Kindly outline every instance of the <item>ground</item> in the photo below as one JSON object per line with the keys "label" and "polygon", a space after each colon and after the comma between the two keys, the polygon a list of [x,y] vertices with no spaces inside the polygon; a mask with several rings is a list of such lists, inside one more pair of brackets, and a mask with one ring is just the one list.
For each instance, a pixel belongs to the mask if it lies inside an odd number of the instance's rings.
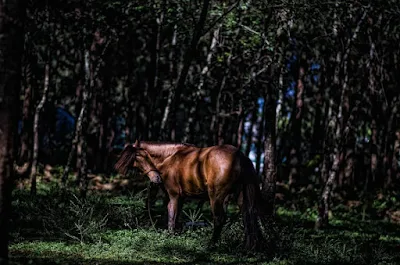
{"label": "ground", "polygon": [[289,210],[287,206],[278,205],[276,222],[264,232],[268,243],[262,252],[247,253],[242,246],[243,232],[240,219],[235,218],[238,209],[232,204],[229,208],[230,220],[223,232],[221,240],[217,247],[209,250],[208,245],[212,230],[208,205],[204,205],[202,213],[195,212],[196,204],[191,202],[185,205],[181,219],[183,223],[205,224],[205,227],[185,225],[181,231],[174,235],[167,233],[163,226],[163,211],[162,204],[159,200],[154,214],[155,224],[149,221],[144,201],[145,192],[133,191],[92,191],[86,200],[79,199],[72,190],[64,193],[52,182],[41,182],[39,186],[39,192],[36,198],[31,197],[28,190],[21,186],[14,191],[13,212],[11,225],[12,233],[12,240],[10,248],[11,264],[400,264],[400,226],[392,221],[366,217],[358,212],[345,207],[336,207],[331,218],[331,227],[323,231],[315,231],[314,226],[316,211],[315,206],[304,210]]}

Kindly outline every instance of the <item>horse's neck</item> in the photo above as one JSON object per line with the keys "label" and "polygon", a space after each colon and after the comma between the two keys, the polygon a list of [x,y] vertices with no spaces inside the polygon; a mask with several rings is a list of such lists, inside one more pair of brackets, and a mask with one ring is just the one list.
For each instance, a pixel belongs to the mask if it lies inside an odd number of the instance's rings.
{"label": "horse's neck", "polygon": [[144,142],[141,143],[141,148],[145,149],[150,155],[154,161],[155,164],[158,165],[162,164],[166,159],[176,153],[181,146],[180,145],[170,144],[164,144],[162,145]]}

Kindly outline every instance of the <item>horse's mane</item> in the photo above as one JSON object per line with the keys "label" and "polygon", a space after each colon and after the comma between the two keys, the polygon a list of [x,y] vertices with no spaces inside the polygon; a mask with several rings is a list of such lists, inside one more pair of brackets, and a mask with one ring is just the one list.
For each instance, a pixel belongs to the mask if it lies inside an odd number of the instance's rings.
{"label": "horse's mane", "polygon": [[143,143],[155,146],[177,146],[175,147],[184,146],[190,146],[195,147],[195,145],[194,144],[186,143],[166,142],[168,141],[164,142],[148,141],[144,141],[141,143]]}
{"label": "horse's mane", "polygon": [[130,165],[132,165],[136,157],[136,148],[131,145],[127,145],[122,152],[117,162],[114,167],[117,171],[119,173],[124,176],[127,172]]}
{"label": "horse's mane", "polygon": [[162,142],[143,141],[142,143],[141,141],[141,145],[148,147],[146,148],[152,156],[159,156],[164,157],[169,156],[173,154],[178,150],[181,148],[188,147],[196,147],[195,145],[187,143],[164,142],[163,142]]}

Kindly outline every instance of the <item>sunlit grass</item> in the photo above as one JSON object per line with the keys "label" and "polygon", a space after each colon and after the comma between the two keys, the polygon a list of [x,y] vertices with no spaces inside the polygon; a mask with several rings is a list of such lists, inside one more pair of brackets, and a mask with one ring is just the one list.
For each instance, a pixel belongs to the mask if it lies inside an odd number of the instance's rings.
{"label": "sunlit grass", "polygon": [[[379,220],[371,220],[361,221],[361,217],[344,211],[333,214],[331,218],[331,227],[324,231],[317,231],[312,228],[316,217],[316,209],[312,208],[304,211],[295,211],[281,207],[277,207],[277,223],[266,232],[265,236],[270,242],[263,252],[248,253],[242,247],[243,233],[241,219],[231,220],[224,230],[219,245],[209,250],[208,245],[213,227],[185,227],[179,233],[172,235],[159,226],[152,226],[149,222],[145,206],[145,193],[127,193],[120,195],[112,193],[91,194],[85,202],[68,193],[62,200],[60,194],[55,187],[41,187],[36,199],[32,199],[25,190],[14,192],[11,252],[12,264],[250,264],[400,264],[400,226]],[[203,207],[203,215],[191,216],[196,208],[196,203],[189,203],[185,208],[187,214],[181,214],[181,222],[187,222],[195,217],[207,223],[210,218],[208,204]],[[234,206],[229,206],[231,216],[238,211]],[[162,203],[156,203],[160,214],[162,214]],[[75,227],[79,222],[82,230],[76,231]],[[67,236],[68,232],[76,237]]]}

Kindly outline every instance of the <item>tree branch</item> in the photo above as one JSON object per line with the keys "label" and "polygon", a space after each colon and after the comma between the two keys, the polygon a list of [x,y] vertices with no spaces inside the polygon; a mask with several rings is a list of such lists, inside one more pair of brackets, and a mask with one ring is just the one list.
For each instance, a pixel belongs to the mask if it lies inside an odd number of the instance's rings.
{"label": "tree branch", "polygon": [[218,18],[211,23],[211,27],[210,25],[202,34],[202,36],[206,35],[212,28],[222,20],[231,12],[237,7],[240,2],[240,0],[239,0],[233,4],[233,5],[229,7],[227,11],[224,13]]}

